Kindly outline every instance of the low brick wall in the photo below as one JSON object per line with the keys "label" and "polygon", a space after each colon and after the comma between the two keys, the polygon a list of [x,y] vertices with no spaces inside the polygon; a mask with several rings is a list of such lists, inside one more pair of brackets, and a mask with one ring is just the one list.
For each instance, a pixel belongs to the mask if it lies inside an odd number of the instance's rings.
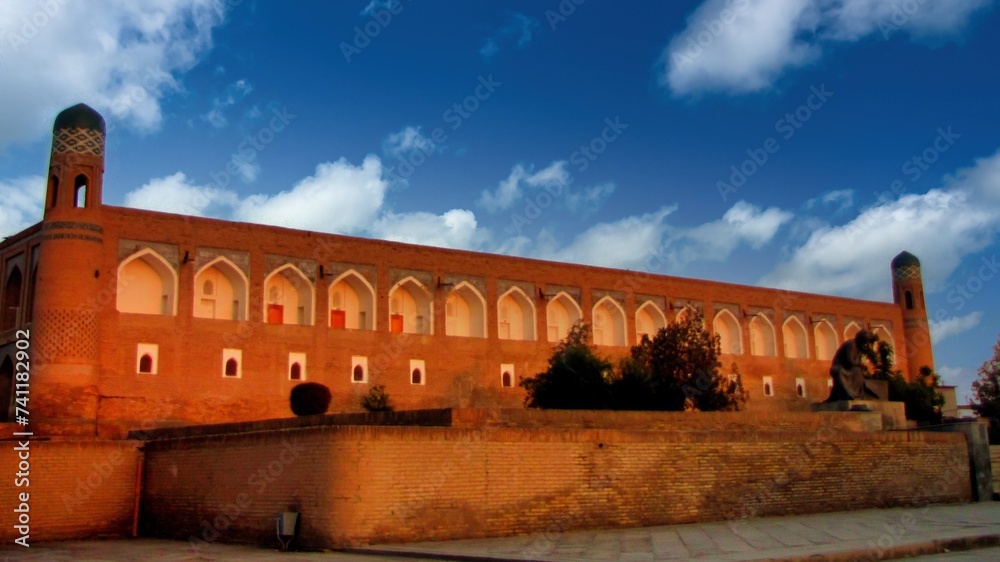
{"label": "low brick wall", "polygon": [[[11,511],[21,505],[20,493],[28,493],[29,543],[60,539],[128,536],[132,531],[137,470],[140,443],[136,441],[76,440],[30,440],[24,448],[23,441],[0,440],[0,504],[5,512],[0,517],[0,539],[7,545],[22,534],[14,527],[16,514]],[[18,478],[19,465],[25,459],[28,464],[28,474]]]}
{"label": "low brick wall", "polygon": [[993,481],[992,485],[994,494],[1000,494],[1000,445],[991,445],[990,450],[991,464],[993,468]]}
{"label": "low brick wall", "polygon": [[189,540],[195,550],[205,542],[217,541],[276,545],[274,514],[291,509],[301,514],[299,545],[318,547],[508,535],[557,530],[627,527],[971,500],[966,442],[961,435],[906,432],[866,432],[740,429],[707,431],[477,427],[318,426],[224,435],[205,435],[148,442],[140,524],[144,534]]}

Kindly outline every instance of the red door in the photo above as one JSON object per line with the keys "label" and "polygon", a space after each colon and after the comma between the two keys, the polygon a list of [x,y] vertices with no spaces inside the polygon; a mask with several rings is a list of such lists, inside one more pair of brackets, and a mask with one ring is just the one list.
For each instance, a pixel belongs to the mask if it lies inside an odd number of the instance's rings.
{"label": "red door", "polygon": [[284,317],[283,309],[283,305],[273,304],[269,304],[268,307],[267,321],[271,324],[283,324],[283,315]]}
{"label": "red door", "polygon": [[343,329],[346,327],[346,315],[345,311],[341,310],[331,310],[331,315],[330,320],[332,328]]}
{"label": "red door", "polygon": [[403,315],[399,314],[392,314],[391,317],[391,324],[390,328],[391,332],[402,333],[403,331]]}

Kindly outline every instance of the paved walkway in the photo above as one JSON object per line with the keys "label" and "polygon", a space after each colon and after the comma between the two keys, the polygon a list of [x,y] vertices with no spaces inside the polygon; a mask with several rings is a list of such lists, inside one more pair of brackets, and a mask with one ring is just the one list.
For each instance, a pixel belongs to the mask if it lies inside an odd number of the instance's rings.
{"label": "paved walkway", "polygon": [[[213,561],[221,562],[286,560],[293,561],[346,561],[389,562],[415,559],[580,561],[731,560],[822,560],[826,562],[885,559],[969,548],[1000,545],[1000,501],[909,509],[874,510],[620,530],[593,531],[505,538],[373,546],[348,553],[321,552],[303,553],[280,553],[272,550],[241,546],[212,544],[195,551],[185,542],[149,539],[36,543],[29,549],[8,545],[0,546],[0,562],[26,561],[67,562],[170,561],[174,562]],[[997,559],[998,548],[970,553],[943,554],[915,560],[954,561]]]}

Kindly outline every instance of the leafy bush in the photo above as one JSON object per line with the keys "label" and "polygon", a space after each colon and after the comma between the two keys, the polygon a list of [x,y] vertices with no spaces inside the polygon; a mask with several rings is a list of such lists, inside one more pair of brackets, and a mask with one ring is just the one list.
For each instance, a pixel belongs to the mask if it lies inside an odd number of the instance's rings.
{"label": "leafy bush", "polygon": [[390,412],[394,409],[390,401],[390,396],[386,389],[385,385],[379,384],[373,386],[366,394],[361,397],[360,404],[367,412]]}
{"label": "leafy bush", "polygon": [[611,371],[610,363],[598,357],[588,343],[590,338],[590,329],[588,325],[577,322],[570,330],[566,338],[558,345],[549,361],[548,370],[533,377],[522,379],[519,384],[527,391],[525,403],[528,407],[563,409],[603,409],[609,406],[610,390],[605,378]]}
{"label": "leafy bush", "polygon": [[331,394],[329,390],[326,386],[319,383],[311,382],[306,382],[295,386],[290,393],[290,404],[292,412],[297,416],[303,416],[323,414],[327,412],[331,399]]}
{"label": "leafy bush", "polygon": [[527,392],[525,403],[529,407],[569,409],[670,410],[698,409],[703,410],[741,410],[745,404],[747,394],[734,364],[731,376],[719,373],[720,342],[718,336],[710,334],[705,328],[700,315],[691,315],[687,319],[660,330],[652,340],[645,337],[615,369],[606,359],[597,356],[589,344],[590,334],[588,325],[578,323],[572,327],[566,339],[557,346],[546,371],[520,382]]}

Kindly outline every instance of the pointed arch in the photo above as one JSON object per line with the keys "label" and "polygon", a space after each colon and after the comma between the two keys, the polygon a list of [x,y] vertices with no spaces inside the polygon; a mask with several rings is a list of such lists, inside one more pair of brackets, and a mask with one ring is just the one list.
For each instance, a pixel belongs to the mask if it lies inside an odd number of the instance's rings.
{"label": "pointed arch", "polygon": [[647,336],[651,339],[662,329],[666,327],[667,322],[666,317],[662,310],[652,301],[646,301],[637,310],[635,316],[636,343],[640,342],[643,336]]}
{"label": "pointed arch", "polygon": [[626,320],[624,310],[619,303],[609,296],[605,296],[596,303],[592,310],[592,332],[593,340],[596,345],[615,346],[627,346],[626,333]]}
{"label": "pointed arch", "polygon": [[15,328],[21,315],[21,298],[23,283],[23,278],[20,267],[15,265],[6,276],[2,298],[2,313],[0,313],[0,329],[5,330]]}
{"label": "pointed arch", "polygon": [[446,297],[445,308],[446,318],[445,331],[446,335],[482,338],[486,337],[486,301],[480,292],[472,285],[466,281],[462,281],[455,286]]}
{"label": "pointed arch", "polygon": [[516,286],[507,290],[498,300],[498,338],[502,339],[532,341],[536,339],[536,312],[534,303],[523,290]]}
{"label": "pointed arch", "polygon": [[716,315],[713,321],[713,330],[720,338],[720,347],[723,354],[737,355],[742,354],[742,347],[741,330],[739,322],[731,311],[722,308]]}
{"label": "pointed arch", "polygon": [[269,324],[313,325],[315,300],[312,284],[302,271],[292,264],[286,264],[271,272],[264,280],[264,297],[265,317]]}
{"label": "pointed arch", "polygon": [[375,292],[373,286],[356,270],[350,269],[336,278],[329,288],[330,327],[337,328],[368,330],[374,330],[376,325],[375,306]]}
{"label": "pointed arch", "polygon": [[389,292],[390,318],[390,331],[397,332],[433,335],[433,304],[430,291],[421,283],[411,276],[397,282]]}
{"label": "pointed arch", "polygon": [[820,320],[814,328],[814,335],[816,351],[816,359],[825,361],[832,360],[838,347],[837,335],[835,330],[829,321],[825,320]]}
{"label": "pointed arch", "polygon": [[755,356],[776,356],[775,333],[774,327],[770,320],[763,313],[759,313],[751,319],[749,325],[751,354]]}
{"label": "pointed arch", "polygon": [[809,357],[807,332],[799,319],[795,316],[790,316],[783,324],[782,328],[784,349],[784,357],[789,358],[806,359]]}
{"label": "pointed arch", "polygon": [[49,182],[48,209],[55,208],[58,202],[59,184],[59,178],[54,174],[50,176]]}
{"label": "pointed arch", "polygon": [[546,306],[546,312],[548,335],[548,342],[560,342],[568,333],[570,328],[582,319],[582,310],[575,300],[563,290],[549,300]]}
{"label": "pointed arch", "polygon": [[844,330],[844,341],[853,340],[857,334],[861,329],[859,325],[855,321],[850,321]]}
{"label": "pointed arch", "polygon": [[690,317],[690,315],[696,314],[697,312],[694,307],[689,305],[685,305],[675,316],[675,323],[680,323]]}
{"label": "pointed arch", "polygon": [[73,202],[75,208],[85,208],[89,206],[88,203],[89,180],[87,176],[82,173],[75,178],[74,187],[74,197]]}
{"label": "pointed arch", "polygon": [[195,290],[194,317],[201,318],[242,321],[247,319],[247,308],[249,297],[249,280],[240,268],[227,258],[220,256],[208,263],[196,273],[194,285]]}
{"label": "pointed arch", "polygon": [[882,341],[887,343],[895,349],[894,340],[891,334],[887,328],[883,325],[876,325],[872,331],[872,333],[878,337]]}
{"label": "pointed arch", "polygon": [[33,321],[33,312],[35,297],[37,290],[37,276],[38,272],[37,253],[36,254],[29,279],[27,291],[26,308],[24,316],[25,320],[29,323]]}
{"label": "pointed arch", "polygon": [[178,280],[176,271],[163,257],[151,248],[144,248],[125,259],[119,266],[117,276],[117,299],[116,304],[118,312],[129,313],[163,315],[177,315],[177,292]]}
{"label": "pointed arch", "polygon": [[0,423],[9,421],[10,409],[14,396],[14,363],[10,356],[6,356],[0,363]]}

